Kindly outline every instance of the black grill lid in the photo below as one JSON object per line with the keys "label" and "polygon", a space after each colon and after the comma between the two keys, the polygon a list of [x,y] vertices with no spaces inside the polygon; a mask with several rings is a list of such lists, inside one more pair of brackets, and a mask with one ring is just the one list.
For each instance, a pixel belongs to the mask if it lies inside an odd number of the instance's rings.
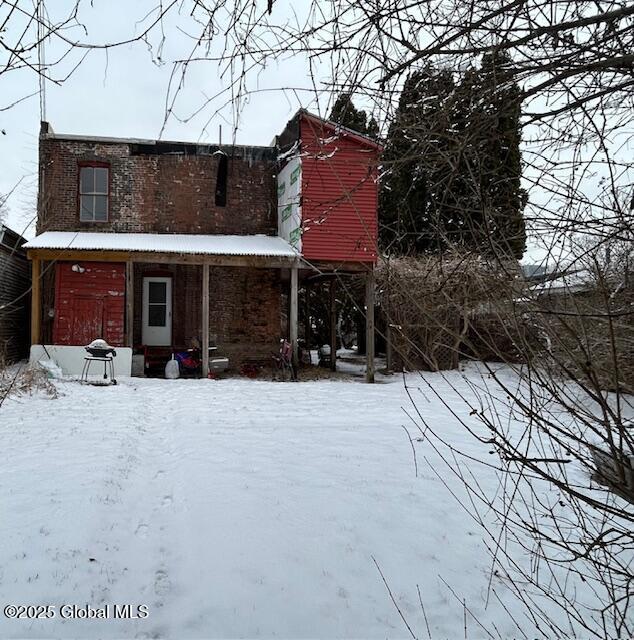
{"label": "black grill lid", "polygon": [[103,357],[111,355],[116,357],[116,352],[114,348],[108,344],[105,340],[101,339],[94,339],[90,344],[85,347],[85,350],[92,355],[96,357]]}

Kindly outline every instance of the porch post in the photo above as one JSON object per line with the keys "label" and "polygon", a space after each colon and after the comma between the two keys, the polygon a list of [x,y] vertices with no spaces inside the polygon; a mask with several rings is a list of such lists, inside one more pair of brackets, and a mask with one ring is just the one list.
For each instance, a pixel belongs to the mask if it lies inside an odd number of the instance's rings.
{"label": "porch post", "polygon": [[208,376],[209,368],[209,264],[204,264],[202,274],[202,307],[201,312],[202,324],[201,328],[202,334],[201,346],[202,354],[202,377],[205,378]]}
{"label": "porch post", "polygon": [[388,258],[387,265],[387,294],[385,297],[385,305],[383,305],[383,313],[386,323],[385,335],[386,339],[386,372],[391,373],[393,369],[393,346],[392,323],[391,300],[390,277],[390,264]]}
{"label": "porch post", "polygon": [[125,317],[126,327],[125,331],[126,337],[126,346],[133,347],[133,334],[134,320],[133,316],[134,302],[134,267],[132,261],[127,261],[126,266],[125,299]]}
{"label": "porch post", "polygon": [[337,282],[334,278],[329,282],[330,306],[330,368],[332,371],[336,371],[337,331],[336,294],[336,288]]}
{"label": "porch post", "polygon": [[386,331],[386,369],[388,373],[392,373],[393,363],[393,358],[392,335],[391,324],[389,315],[387,316]]}
{"label": "porch post", "polygon": [[298,270],[297,263],[294,263],[291,268],[290,289],[290,302],[289,335],[292,348],[292,360],[295,367],[298,367],[298,345],[297,341],[298,335]]}
{"label": "porch post", "polygon": [[31,309],[31,345],[40,343],[41,327],[41,262],[39,258],[34,257],[32,260],[32,266]]}
{"label": "porch post", "polygon": [[375,374],[374,365],[375,326],[374,325],[374,296],[375,292],[374,269],[372,264],[366,276],[366,291],[365,295],[366,317],[366,382],[373,383]]}
{"label": "porch post", "polygon": [[308,282],[306,282],[304,286],[304,342],[306,350],[310,350],[311,336],[312,331],[311,329],[310,306],[310,292]]}

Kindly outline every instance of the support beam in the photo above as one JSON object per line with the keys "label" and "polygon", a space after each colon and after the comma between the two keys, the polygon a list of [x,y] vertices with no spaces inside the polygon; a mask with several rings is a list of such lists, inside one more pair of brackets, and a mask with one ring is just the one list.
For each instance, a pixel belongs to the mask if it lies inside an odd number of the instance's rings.
{"label": "support beam", "polygon": [[372,267],[366,276],[366,293],[365,297],[366,315],[366,382],[370,383],[374,383],[375,372],[374,367],[375,324],[374,319],[375,293],[375,288],[374,269]]}
{"label": "support beam", "polygon": [[392,332],[390,320],[390,316],[388,314],[386,317],[386,334],[385,332],[386,340],[386,369],[388,373],[391,373],[393,369],[393,355],[392,336]]}
{"label": "support beam", "polygon": [[201,327],[202,373],[203,378],[208,377],[209,367],[209,264],[204,264],[202,268],[202,303],[201,316],[202,320]]}
{"label": "support beam", "polygon": [[41,262],[38,258],[32,259],[32,277],[31,300],[31,344],[39,344],[41,336]]}
{"label": "support beam", "polygon": [[305,281],[304,286],[304,348],[310,352],[311,341],[312,335],[312,329],[310,313],[310,289],[309,285]]}
{"label": "support beam", "polygon": [[134,263],[131,261],[127,261],[126,264],[125,301],[125,342],[127,347],[133,347],[133,341],[134,319],[133,315],[134,303]]}
{"label": "support beam", "polygon": [[336,299],[337,282],[336,279],[332,279],[329,284],[330,304],[330,369],[336,372],[337,333],[337,322]]}
{"label": "support beam", "polygon": [[294,258],[281,256],[242,256],[174,253],[91,250],[55,249],[30,249],[27,253],[28,258],[32,260],[36,258],[49,261],[87,261],[110,262],[125,262],[129,261],[145,263],[178,264],[208,264],[214,266],[267,268],[289,268],[293,263]]}
{"label": "support beam", "polygon": [[294,264],[291,269],[290,288],[290,302],[289,325],[289,336],[292,349],[292,358],[293,364],[296,368],[298,365],[298,345],[297,341],[298,335],[298,269],[297,264]]}
{"label": "support beam", "polygon": [[385,320],[386,330],[385,328],[386,348],[386,369],[387,373],[392,373],[394,364],[393,343],[392,320],[391,298],[390,279],[390,263],[388,258],[387,265],[387,293],[384,304],[382,304],[383,309],[382,309]]}

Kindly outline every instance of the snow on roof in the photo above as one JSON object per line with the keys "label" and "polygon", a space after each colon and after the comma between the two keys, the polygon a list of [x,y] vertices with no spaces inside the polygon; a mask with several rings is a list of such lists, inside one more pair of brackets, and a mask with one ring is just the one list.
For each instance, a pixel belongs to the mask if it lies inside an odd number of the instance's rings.
{"label": "snow on roof", "polygon": [[48,231],[39,235],[24,245],[25,249],[63,249],[170,253],[185,254],[212,255],[291,257],[297,256],[295,249],[281,237],[261,235],[212,235],[90,232],[62,232]]}

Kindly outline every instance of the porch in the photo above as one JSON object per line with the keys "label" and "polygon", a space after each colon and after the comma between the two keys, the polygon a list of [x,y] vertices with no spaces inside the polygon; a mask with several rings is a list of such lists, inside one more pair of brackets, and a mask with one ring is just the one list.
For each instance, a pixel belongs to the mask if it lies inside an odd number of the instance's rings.
{"label": "porch", "polygon": [[[298,364],[298,291],[300,281],[314,276],[315,272],[330,273],[333,278],[343,269],[362,274],[371,282],[372,269],[360,264],[336,265],[307,264],[287,242],[275,236],[218,236],[118,233],[46,232],[27,244],[28,256],[32,262],[33,300],[31,319],[31,344],[82,345],[100,336],[111,344],[151,356],[158,365],[175,351],[200,350],[201,372],[209,372],[210,353],[228,358],[233,369],[248,363],[270,363],[272,354],[278,351],[280,337],[286,337],[291,343],[293,361]],[[373,353],[369,352],[367,380],[373,381]],[[373,313],[367,313],[368,333],[373,329]],[[373,294],[373,283],[367,289]]]}

